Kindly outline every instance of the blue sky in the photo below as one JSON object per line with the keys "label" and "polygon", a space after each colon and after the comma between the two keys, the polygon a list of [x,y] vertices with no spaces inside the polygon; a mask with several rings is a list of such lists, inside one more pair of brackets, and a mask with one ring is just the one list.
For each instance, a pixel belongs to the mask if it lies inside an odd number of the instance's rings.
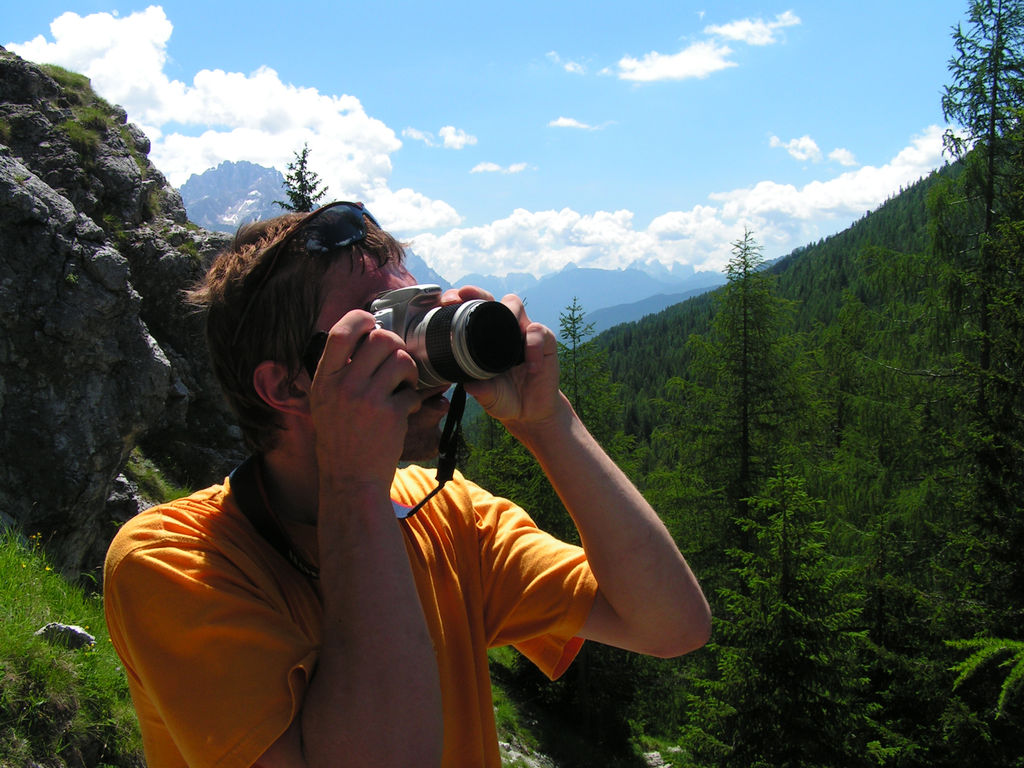
{"label": "blue sky", "polygon": [[282,169],[305,142],[332,199],[364,199],[378,218],[451,282],[468,273],[553,272],[569,263],[615,269],[637,264],[720,269],[746,227],[771,259],[840,230],[943,162],[941,97],[952,49],[950,31],[964,16],[967,0],[765,2],[459,2],[283,3],[168,0],[158,5],[0,0],[0,44],[28,59],[56,63],[88,75],[101,96],[121,105],[154,142],[150,158],[175,186],[224,160],[246,160]]}

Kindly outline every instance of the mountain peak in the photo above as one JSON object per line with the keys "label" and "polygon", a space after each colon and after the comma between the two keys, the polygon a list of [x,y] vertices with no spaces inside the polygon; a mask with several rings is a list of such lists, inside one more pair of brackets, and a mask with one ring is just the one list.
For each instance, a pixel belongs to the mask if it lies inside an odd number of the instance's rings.
{"label": "mountain peak", "polygon": [[218,165],[200,174],[194,174],[179,189],[190,219],[201,226],[214,231],[232,233],[241,225],[251,221],[275,217],[285,211],[274,202],[285,198],[284,176],[277,170],[246,161],[223,161]]}

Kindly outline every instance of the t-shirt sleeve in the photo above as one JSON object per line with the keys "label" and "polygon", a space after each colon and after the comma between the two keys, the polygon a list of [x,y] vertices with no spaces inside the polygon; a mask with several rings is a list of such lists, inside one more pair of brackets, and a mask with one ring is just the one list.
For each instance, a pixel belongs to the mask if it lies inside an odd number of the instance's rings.
{"label": "t-shirt sleeve", "polygon": [[578,653],[583,641],[577,635],[589,614],[598,587],[582,549],[559,540],[539,528],[524,510],[504,499],[492,496],[469,483],[478,522],[486,624],[489,646],[513,645],[552,679],[561,675]]}
{"label": "t-shirt sleeve", "polygon": [[287,728],[297,711],[316,660],[314,643],[297,626],[280,596],[251,578],[224,555],[189,537],[165,535],[151,543],[135,544],[108,561],[104,590],[107,619],[113,639],[130,677],[150,700],[189,766],[249,766]]}

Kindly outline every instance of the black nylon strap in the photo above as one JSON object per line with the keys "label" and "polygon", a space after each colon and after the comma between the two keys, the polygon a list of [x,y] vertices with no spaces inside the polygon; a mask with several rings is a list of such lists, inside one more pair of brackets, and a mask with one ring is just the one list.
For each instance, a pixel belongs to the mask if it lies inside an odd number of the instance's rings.
{"label": "black nylon strap", "polygon": [[283,557],[305,576],[311,579],[319,579],[319,570],[305,559],[294,547],[290,539],[278,521],[267,508],[259,475],[259,456],[250,456],[229,474],[230,487],[242,512],[260,535]]}
{"label": "black nylon strap", "polygon": [[[296,550],[287,534],[268,508],[262,488],[258,456],[250,456],[229,474],[230,488],[242,512],[260,535],[283,557],[305,576],[314,580],[319,578],[319,569],[310,563]],[[453,391],[439,446],[438,464],[436,474],[437,486],[414,507],[395,512],[399,519],[411,517],[433,498],[454,475],[456,465],[462,418],[466,402],[466,395],[463,385],[457,384]]]}
{"label": "black nylon strap", "polygon": [[439,446],[439,454],[436,475],[437,485],[428,495],[406,513],[402,514],[401,518],[411,517],[433,498],[454,475],[458,453],[459,437],[461,433],[461,420],[464,412],[466,400],[466,393],[462,384],[457,384],[452,393],[449,410],[442,433]]}

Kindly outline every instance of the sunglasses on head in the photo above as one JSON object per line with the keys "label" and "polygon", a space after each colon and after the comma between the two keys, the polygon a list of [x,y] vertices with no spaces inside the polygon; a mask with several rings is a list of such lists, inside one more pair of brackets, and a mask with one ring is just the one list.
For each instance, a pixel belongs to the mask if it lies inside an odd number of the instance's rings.
{"label": "sunglasses on head", "polygon": [[367,233],[367,218],[379,229],[379,224],[361,202],[338,201],[325,205],[309,214],[291,229],[276,243],[270,246],[269,262],[259,283],[252,293],[248,302],[239,319],[233,338],[233,344],[237,344],[243,327],[257,297],[274,271],[280,255],[294,244],[300,244],[304,251],[314,257],[328,254],[333,251],[363,240]]}

